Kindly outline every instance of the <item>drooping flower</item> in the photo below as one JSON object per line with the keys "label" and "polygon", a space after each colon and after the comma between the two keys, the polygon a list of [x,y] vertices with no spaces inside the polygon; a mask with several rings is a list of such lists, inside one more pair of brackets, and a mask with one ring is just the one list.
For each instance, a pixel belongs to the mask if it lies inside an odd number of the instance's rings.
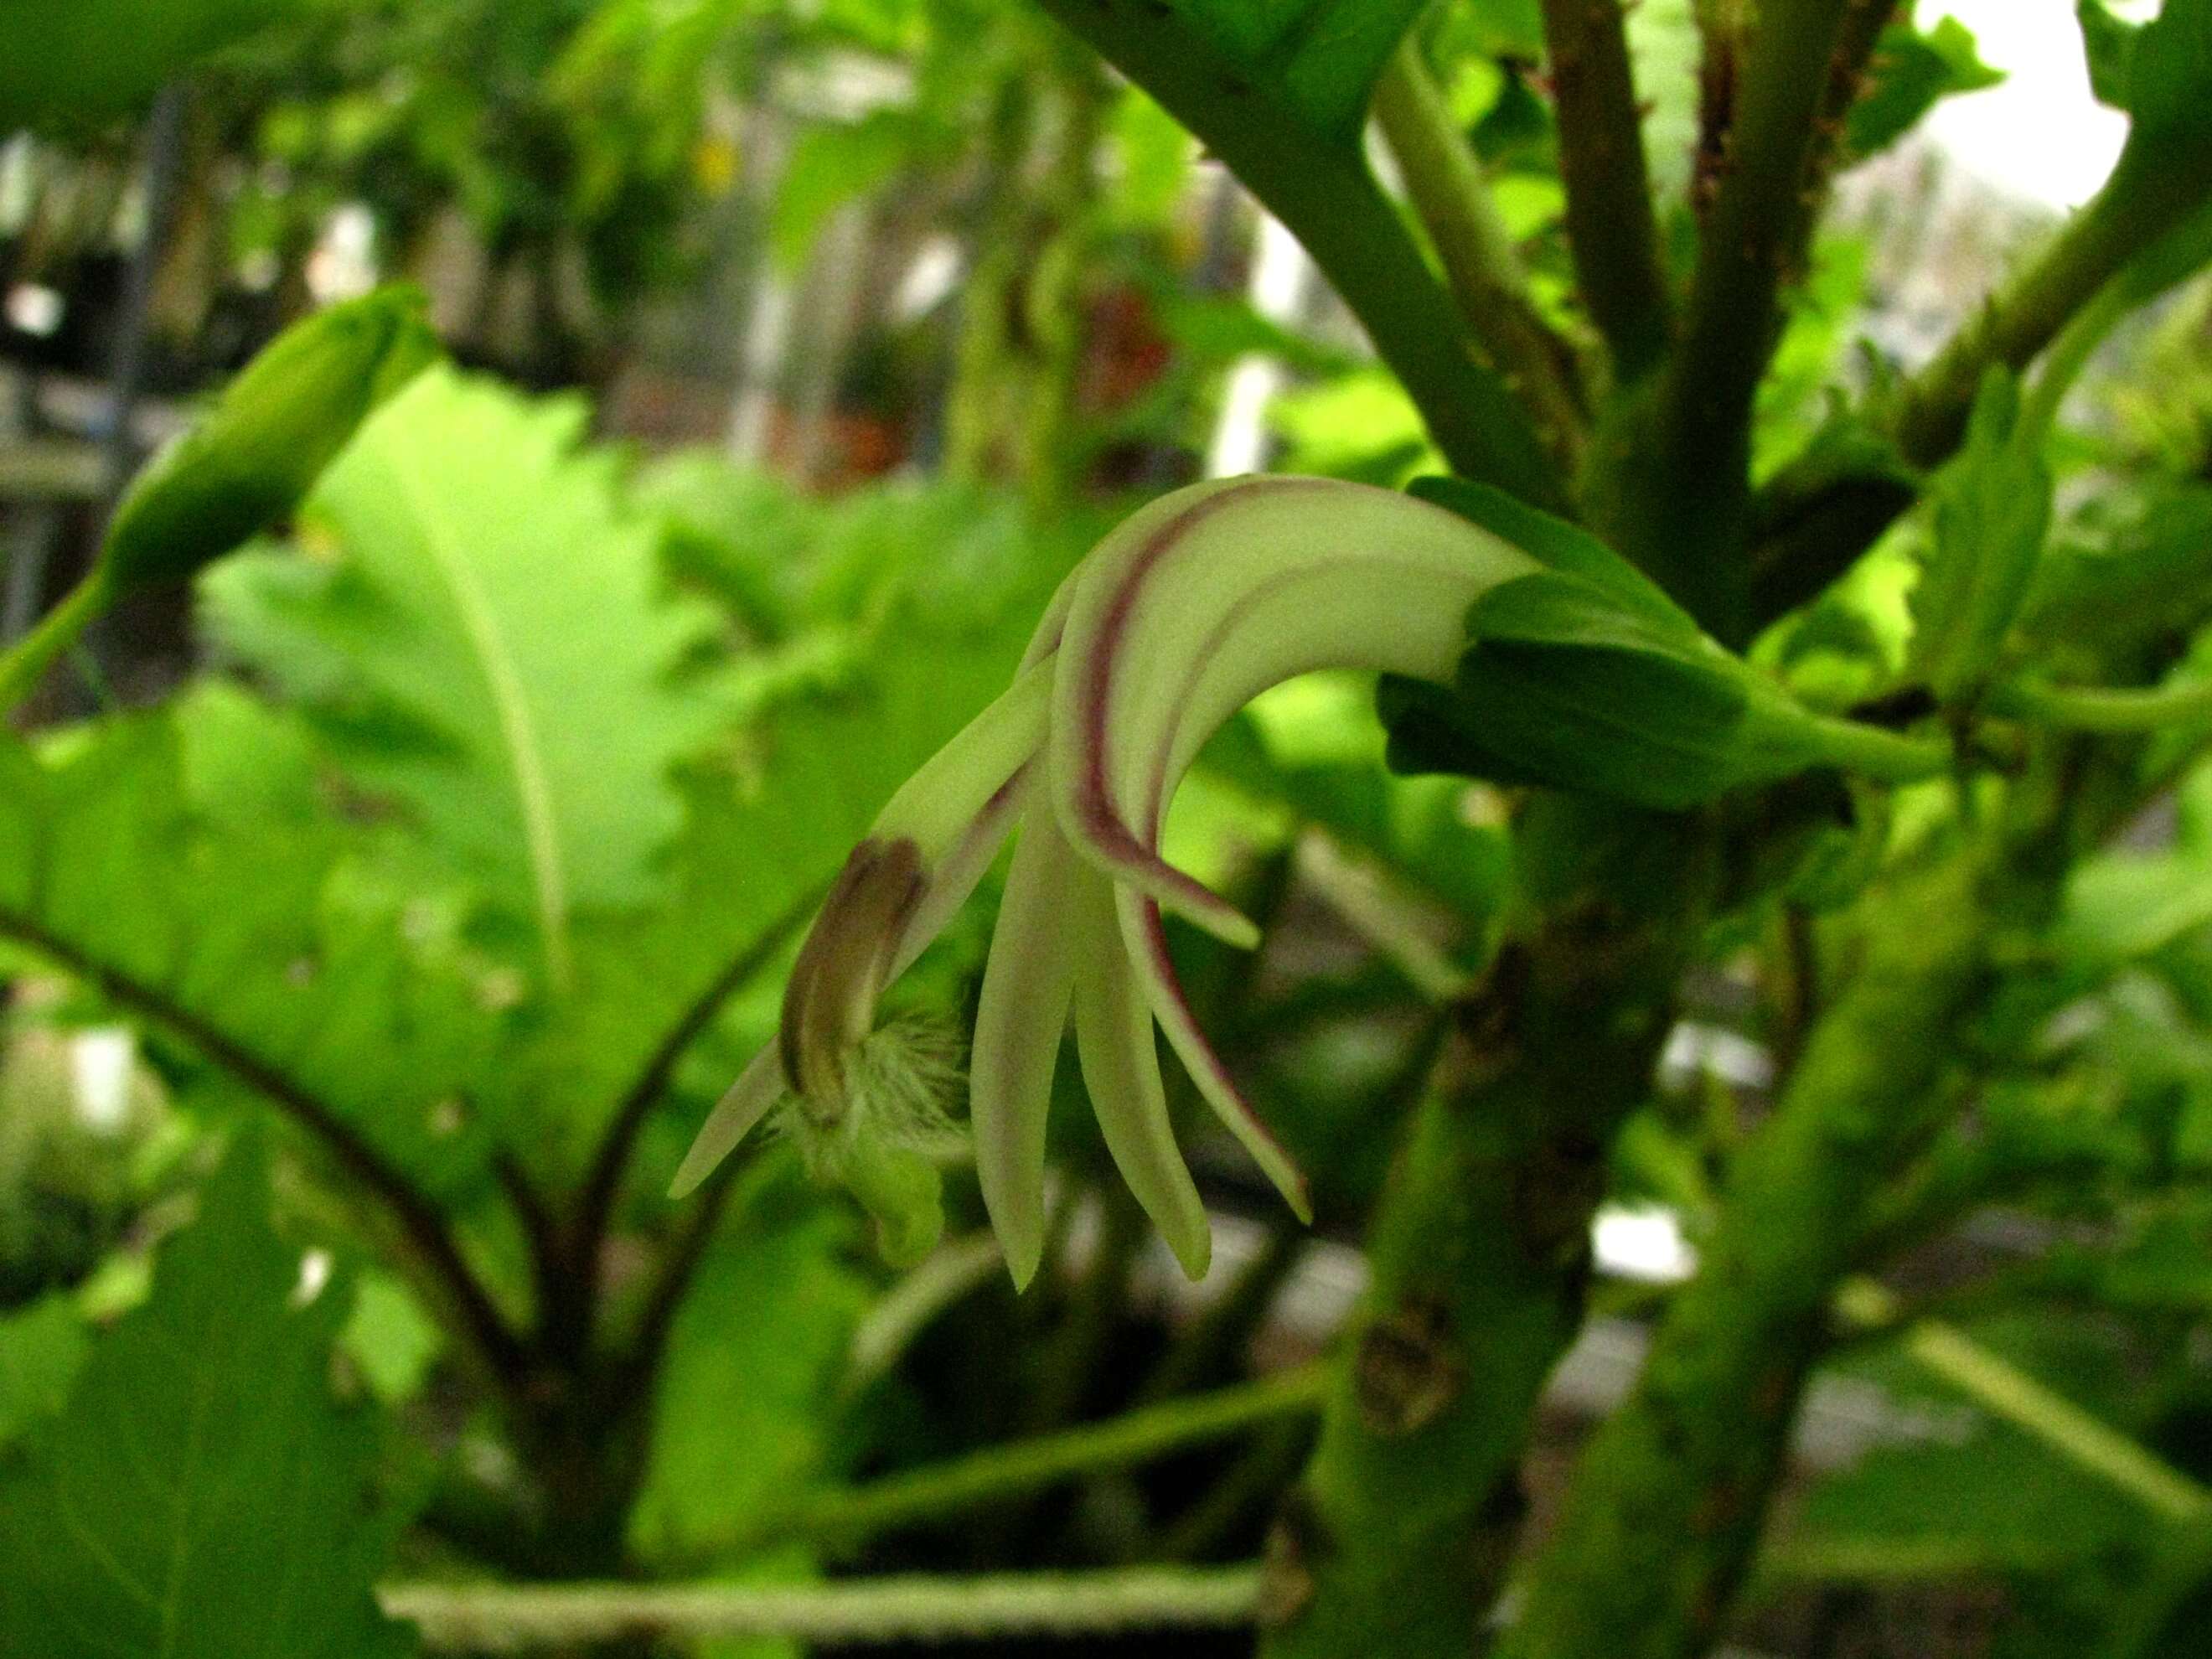
{"label": "drooping flower", "polygon": [[1547,568],[1497,534],[1420,499],[1338,480],[1262,477],[1196,485],[1152,502],[1083,559],[1047,608],[1013,684],[899,790],[843,868],[794,963],[776,1040],[751,1062],[707,1121],[676,1179],[676,1195],[690,1191],[781,1099],[806,1133],[865,1133],[866,1079],[878,1073],[878,1000],[966,900],[1017,823],[1020,831],[989,951],[968,1070],[975,1155],[983,1197],[1018,1285],[1031,1279],[1044,1246],[1045,1121],[1055,1057],[1068,1026],[1103,1136],[1121,1175],[1188,1273],[1203,1273],[1211,1248],[1206,1213],[1173,1136],[1153,1034],[1156,1022],[1208,1103],[1303,1219],[1310,1216],[1304,1180],[1211,1047],[1178,986],[1161,925],[1164,907],[1237,946],[1258,943],[1251,921],[1161,855],[1161,830],[1176,789],[1205,740],[1261,690],[1322,668],[1364,668],[1448,684],[1466,650],[1469,610],[1486,593]]}
{"label": "drooping flower", "polygon": [[776,1041],[750,1064],[702,1131],[675,1183],[687,1192],[781,1100],[820,1133],[854,1121],[880,997],[965,901],[1018,821],[1021,829],[981,988],[969,1068],[972,1126],[981,1190],[1018,1283],[1032,1276],[1042,1248],[1046,1109],[1059,1043],[1068,1024],[1110,1155],[1187,1272],[1205,1271],[1210,1229],[1171,1130],[1152,1032],[1156,1019],[1213,1108],[1302,1217],[1309,1212],[1302,1176],[1245,1101],[1192,1016],[1168,957],[1159,916],[1163,904],[1237,945],[1257,943],[1251,922],[1159,855],[1159,833],[1176,786],[1204,740],[1260,690],[1316,668],[1357,665],[1443,679],[1464,647],[1463,617],[1481,591],[1538,568],[1525,554],[1441,508],[1390,492],[1318,478],[1257,478],[1200,485],[1162,499],[1132,517],[1081,562],[1047,609],[1014,684],[900,789],[848,860],[794,963]]}

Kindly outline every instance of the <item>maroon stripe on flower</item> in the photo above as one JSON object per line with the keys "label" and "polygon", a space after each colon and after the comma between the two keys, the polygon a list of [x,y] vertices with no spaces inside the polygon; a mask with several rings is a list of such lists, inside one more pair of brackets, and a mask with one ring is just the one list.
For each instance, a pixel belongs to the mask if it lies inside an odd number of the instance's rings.
{"label": "maroon stripe on flower", "polygon": [[1234,1111],[1251,1139],[1271,1149],[1293,1176],[1297,1193],[1292,1204],[1302,1216],[1311,1215],[1310,1182],[1269,1125],[1251,1108],[1243,1091],[1216,1053],[1185,998],[1170,955],[1159,905],[1148,898],[1141,901],[1145,945],[1154,969],[1154,981],[1169,996],[1180,1013],[1189,1046],[1176,1045],[1187,1064],[1194,1059],[1218,1085],[1218,1092],[1211,1097],[1218,1106]]}
{"label": "maroon stripe on flower", "polygon": [[[1096,847],[1115,860],[1152,865],[1156,857],[1124,822],[1112,800],[1108,775],[1107,730],[1118,654],[1146,581],[1157,565],[1194,530],[1219,512],[1256,494],[1306,493],[1341,488],[1336,481],[1304,478],[1261,478],[1224,489],[1195,501],[1153,531],[1119,585],[1101,621],[1098,637],[1085,665],[1081,718],[1086,757],[1078,799],[1081,823]],[[1218,897],[1201,884],[1183,877],[1179,881],[1204,908],[1218,908]]]}

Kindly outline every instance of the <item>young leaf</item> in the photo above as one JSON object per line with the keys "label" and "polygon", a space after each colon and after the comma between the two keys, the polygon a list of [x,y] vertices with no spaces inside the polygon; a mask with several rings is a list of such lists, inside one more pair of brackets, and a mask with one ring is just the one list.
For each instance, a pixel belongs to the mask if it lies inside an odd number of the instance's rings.
{"label": "young leaf", "polygon": [[626,509],[617,491],[614,453],[578,451],[586,410],[572,401],[532,404],[484,381],[442,372],[427,375],[369,425],[313,498],[311,520],[336,537],[336,557],[312,562],[271,552],[241,560],[211,576],[203,591],[216,634],[301,700],[348,774],[363,790],[402,802],[441,854],[482,884],[496,905],[533,923],[555,982],[566,981],[574,912],[645,903],[665,890],[654,866],[683,822],[672,770],[702,746],[718,719],[714,701],[672,684],[673,670],[713,629],[705,607],[673,602],[663,592],[653,522]]}
{"label": "young leaf", "polygon": [[1911,599],[1915,626],[1910,659],[1911,671],[1947,700],[1971,694],[1990,673],[2034,578],[2050,522],[2051,485],[2039,432],[2021,427],[2017,383],[2002,369],[1992,369],[1976,399],[1962,451],[1943,474],[1936,489],[1934,550]]}
{"label": "young leaf", "polygon": [[1850,110],[1842,143],[1846,162],[1864,159],[1887,147],[1905,133],[1942,99],[1994,87],[2005,76],[1980,60],[1973,34],[1955,19],[1947,15],[1924,33],[1908,23],[1893,23],[1881,32],[1869,65],[1869,83]]}
{"label": "young leaf", "polygon": [[16,1451],[0,1477],[0,1655],[23,1659],[106,1659],[123,1652],[181,1659],[366,1659],[412,1650],[410,1635],[380,1615],[370,1592],[398,1520],[376,1492],[377,1432],[364,1415],[341,1409],[330,1395],[330,1356],[348,1297],[333,1285],[299,1307],[300,1255],[273,1233],[265,1153],[248,1139],[202,1191],[200,1218],[161,1253],[149,1300],[95,1343],[64,1413]]}

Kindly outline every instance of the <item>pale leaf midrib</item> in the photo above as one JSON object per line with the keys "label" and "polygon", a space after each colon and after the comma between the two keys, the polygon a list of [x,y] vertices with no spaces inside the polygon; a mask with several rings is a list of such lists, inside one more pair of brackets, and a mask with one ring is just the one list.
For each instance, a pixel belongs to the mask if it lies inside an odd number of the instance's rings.
{"label": "pale leaf midrib", "polygon": [[544,942],[549,975],[557,988],[567,979],[566,896],[554,799],[539,749],[536,726],[518,672],[490,605],[406,458],[395,455],[392,467],[407,507],[418,521],[429,562],[447,588],[487,684],[499,723],[504,753],[521,817]]}

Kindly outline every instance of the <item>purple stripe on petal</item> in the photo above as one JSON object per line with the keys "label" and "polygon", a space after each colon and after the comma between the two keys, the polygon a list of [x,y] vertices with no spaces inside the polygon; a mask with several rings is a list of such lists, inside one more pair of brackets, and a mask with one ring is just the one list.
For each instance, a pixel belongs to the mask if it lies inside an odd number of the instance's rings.
{"label": "purple stripe on petal", "polygon": [[1125,890],[1116,894],[1119,926],[1127,956],[1152,1011],[1218,1118],[1243,1146],[1301,1220],[1310,1223],[1312,1215],[1309,1185],[1302,1171],[1263,1120],[1253,1110],[1211,1044],[1184,997],[1167,947],[1158,906],[1146,896]]}

